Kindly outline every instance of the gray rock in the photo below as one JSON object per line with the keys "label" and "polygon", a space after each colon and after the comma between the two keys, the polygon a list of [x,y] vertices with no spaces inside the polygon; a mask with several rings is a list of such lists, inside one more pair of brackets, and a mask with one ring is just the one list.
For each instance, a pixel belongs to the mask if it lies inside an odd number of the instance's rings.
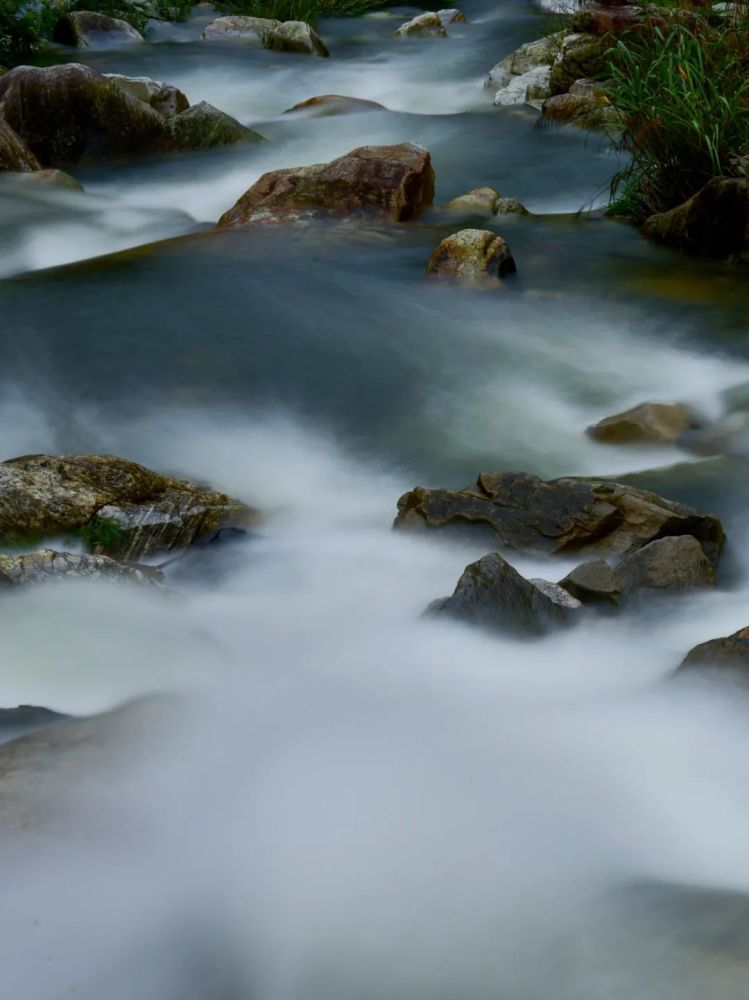
{"label": "gray rock", "polygon": [[122,563],[103,555],[80,554],[43,549],[29,554],[12,556],[0,554],[0,587],[14,587],[43,584],[53,580],[95,578],[137,584],[142,586],[157,587],[163,583],[163,576],[159,569]]}
{"label": "gray rock", "polygon": [[721,521],[715,516],[631,485],[592,478],[563,478],[546,482],[535,476],[524,473],[480,473],[475,484],[462,490],[414,488],[399,499],[395,528],[406,529],[461,527],[484,532],[489,529],[502,546],[560,554],[580,551],[586,555],[623,556],[663,536],[690,534],[697,538],[710,561],[717,564],[725,539]]}
{"label": "gray rock", "polygon": [[451,235],[442,240],[432,255],[427,266],[428,273],[436,276],[456,279],[472,283],[493,283],[516,272],[516,266],[511,251],[503,238],[488,230],[465,229]]}
{"label": "gray rock", "polygon": [[434,602],[427,609],[431,615],[445,615],[469,623],[512,635],[539,636],[570,624],[574,621],[581,608],[580,603],[555,585],[545,581],[531,581],[524,578],[497,553],[491,553],[466,567],[452,595]]}
{"label": "gray rock", "polygon": [[604,559],[588,560],[574,569],[558,585],[564,589],[572,596],[585,604],[606,604],[617,605],[620,595],[620,591],[614,576],[614,572]]}
{"label": "gray rock", "polygon": [[437,15],[441,22],[446,29],[449,24],[460,23],[466,23],[467,20],[464,13],[460,9],[451,8],[437,11]]}
{"label": "gray rock", "polygon": [[278,27],[282,22],[276,19],[246,16],[223,16],[215,19],[209,23],[203,31],[201,36],[204,40],[213,41],[235,40],[240,39],[260,42],[263,34]]}
{"label": "gray rock", "polygon": [[614,585],[620,593],[631,594],[644,588],[651,589],[677,591],[714,586],[716,581],[715,567],[706,555],[697,539],[689,535],[667,537],[655,540],[625,558],[613,572]]}
{"label": "gray rock", "polygon": [[54,30],[54,40],[62,44],[78,47],[96,46],[101,47],[109,47],[144,43],[144,37],[126,21],[93,11],[69,11],[60,18]]}
{"label": "gray rock", "polygon": [[177,115],[169,121],[177,149],[191,150],[247,142],[262,141],[264,137],[243,125],[233,118],[206,102],[200,102]]}
{"label": "gray rock", "polygon": [[525,74],[510,77],[507,83],[498,89],[495,94],[494,104],[498,106],[507,106],[529,104],[538,108],[549,95],[549,88],[550,68],[546,66],[539,66],[528,70]]}
{"label": "gray rock", "polygon": [[273,51],[306,54],[327,58],[330,54],[321,38],[313,28],[305,22],[299,21],[286,21],[261,35],[262,46]]}
{"label": "gray rock", "polygon": [[696,671],[701,672],[706,671],[717,675],[732,676],[745,683],[749,683],[749,627],[744,627],[731,635],[706,641],[692,648],[678,668],[677,675]]}
{"label": "gray rock", "polygon": [[130,77],[119,74],[106,74],[107,79],[111,80],[124,93],[147,104],[164,117],[171,118],[188,109],[190,105],[186,96],[177,88],[172,85],[145,77]]}

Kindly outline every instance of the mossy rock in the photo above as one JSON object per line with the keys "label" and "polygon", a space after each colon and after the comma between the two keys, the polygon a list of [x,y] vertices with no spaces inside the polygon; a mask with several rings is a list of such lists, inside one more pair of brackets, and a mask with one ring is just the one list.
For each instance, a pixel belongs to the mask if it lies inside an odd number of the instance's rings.
{"label": "mossy rock", "polygon": [[606,72],[608,64],[607,52],[610,46],[607,40],[590,36],[571,36],[559,59],[552,67],[550,76],[549,87],[552,95],[567,93],[576,81],[583,79],[595,79]]}

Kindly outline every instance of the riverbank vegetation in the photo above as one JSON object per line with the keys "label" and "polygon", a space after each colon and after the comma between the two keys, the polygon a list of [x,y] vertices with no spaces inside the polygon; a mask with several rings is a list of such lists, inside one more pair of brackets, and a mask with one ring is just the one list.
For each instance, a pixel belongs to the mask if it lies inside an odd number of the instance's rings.
{"label": "riverbank vegetation", "polygon": [[692,196],[714,177],[745,177],[746,155],[749,151],[749,6],[742,4],[723,5],[723,9],[680,4],[666,3],[651,8],[644,21],[613,42],[609,55],[611,84],[608,97],[620,115],[625,127],[613,136],[615,146],[629,154],[629,164],[614,177],[611,211],[639,223],[654,214],[670,210]]}

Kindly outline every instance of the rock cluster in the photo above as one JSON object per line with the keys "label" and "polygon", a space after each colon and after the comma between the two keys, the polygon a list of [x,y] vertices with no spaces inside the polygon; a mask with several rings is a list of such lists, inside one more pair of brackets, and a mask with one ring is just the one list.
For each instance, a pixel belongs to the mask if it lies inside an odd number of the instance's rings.
{"label": "rock cluster", "polygon": [[204,30],[201,37],[207,41],[250,41],[259,43],[266,48],[274,51],[313,55],[325,58],[329,56],[329,52],[321,37],[308,23],[301,21],[282,21],[272,18],[245,16],[222,16],[211,21]]}

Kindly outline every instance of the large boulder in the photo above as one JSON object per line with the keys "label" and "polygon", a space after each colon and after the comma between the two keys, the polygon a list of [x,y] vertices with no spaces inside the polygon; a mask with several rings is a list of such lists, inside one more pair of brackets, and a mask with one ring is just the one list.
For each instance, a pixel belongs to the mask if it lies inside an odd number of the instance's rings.
{"label": "large boulder", "polygon": [[475,229],[464,229],[443,239],[433,253],[427,265],[427,273],[441,277],[453,278],[471,282],[495,282],[516,272],[515,261],[505,240],[492,231]]}
{"label": "large boulder", "polygon": [[322,39],[310,25],[302,21],[285,21],[261,35],[261,42],[265,48],[273,51],[306,54],[327,58],[330,54]]}
{"label": "large boulder", "polygon": [[429,153],[424,147],[409,143],[390,146],[363,146],[328,163],[273,171],[263,175],[217,223],[221,227],[254,224],[307,221],[315,219],[365,215],[389,219],[398,222],[410,220],[432,204],[434,193],[434,174]]}
{"label": "large boulder", "polygon": [[717,177],[712,179],[694,195],[682,204],[668,211],[650,216],[642,226],[642,234],[652,240],[699,255],[714,257],[721,257],[741,254],[749,249],[749,187],[746,178]]}
{"label": "large boulder", "polygon": [[188,109],[190,105],[186,95],[176,87],[172,85],[145,77],[130,77],[120,74],[106,74],[107,79],[111,80],[116,86],[126,94],[148,105],[164,117],[171,118]]}
{"label": "large boulder", "polygon": [[326,117],[385,109],[383,105],[377,102],[364,99],[331,94],[312,97],[289,108],[285,113],[301,113],[311,117]]}
{"label": "large boulder", "polygon": [[608,70],[608,52],[610,45],[607,39],[584,34],[570,34],[564,38],[559,52],[551,68],[549,83],[551,95],[568,93],[577,80],[588,80],[596,78]]}
{"label": "large boulder", "polygon": [[441,37],[447,37],[448,33],[441,17],[435,12],[427,12],[418,15],[401,25],[395,32],[396,37],[424,36]]}
{"label": "large boulder", "polygon": [[144,42],[142,34],[126,21],[93,11],[68,11],[60,17],[54,29],[53,38],[57,43],[78,47],[86,47],[90,46],[105,47],[138,44]]}
{"label": "large boulder", "polygon": [[0,171],[26,172],[40,170],[40,164],[35,155],[28,149],[23,141],[4,119],[0,116]]}
{"label": "large boulder", "polygon": [[200,102],[175,116],[169,124],[176,149],[185,150],[205,149],[223,145],[262,141],[263,137],[258,133],[244,126],[235,119],[206,102]]}
{"label": "large boulder", "polygon": [[713,671],[737,677],[749,683],[749,627],[745,627],[728,636],[706,641],[692,648],[683,661],[677,671],[677,675],[697,671]]}
{"label": "large boulder", "polygon": [[723,528],[717,517],[635,487],[599,479],[563,478],[546,482],[535,476],[524,473],[480,473],[475,484],[463,490],[414,488],[400,498],[395,523],[396,528],[416,528],[477,527],[490,530],[497,541],[510,548],[565,554],[580,551],[584,553],[623,556],[658,538],[673,535],[694,535],[713,564],[717,562],[725,540]]}
{"label": "large boulder", "polygon": [[163,574],[157,568],[122,563],[102,554],[82,554],[44,549],[21,555],[0,555],[0,587],[14,587],[36,585],[62,579],[66,580],[92,578],[137,584],[142,586],[159,587],[163,582]]}
{"label": "large boulder", "polygon": [[247,16],[221,16],[210,22],[203,31],[201,37],[208,41],[240,40],[260,41],[263,34],[279,26],[281,22],[277,19]]}
{"label": "large boulder", "polygon": [[452,595],[433,602],[428,609],[429,614],[443,615],[508,634],[524,636],[538,636],[570,624],[580,614],[581,604],[563,589],[546,581],[527,580],[497,553],[491,553],[466,567]]}
{"label": "large boulder", "polygon": [[587,428],[588,435],[598,441],[610,444],[673,444],[687,431],[699,427],[700,421],[696,413],[687,405],[679,403],[659,403],[645,402],[620,413],[607,417]]}
{"label": "large boulder", "polygon": [[[85,161],[118,159],[203,146],[227,141],[225,124],[215,130],[213,142],[201,119],[201,128],[195,128],[193,117],[185,124],[179,121],[189,110],[171,119],[128,91],[121,80],[115,81],[84,65],[72,63],[44,68],[24,66],[13,69],[0,79],[0,113],[44,166],[64,167]],[[257,135],[235,123],[235,141]]]}
{"label": "large boulder", "polygon": [[239,501],[206,487],[157,473],[135,463],[111,456],[64,456],[30,455],[0,463],[0,541],[9,544],[74,532],[93,550],[120,559],[137,560],[159,552],[180,551],[226,527],[244,527],[256,521],[257,513]]}

